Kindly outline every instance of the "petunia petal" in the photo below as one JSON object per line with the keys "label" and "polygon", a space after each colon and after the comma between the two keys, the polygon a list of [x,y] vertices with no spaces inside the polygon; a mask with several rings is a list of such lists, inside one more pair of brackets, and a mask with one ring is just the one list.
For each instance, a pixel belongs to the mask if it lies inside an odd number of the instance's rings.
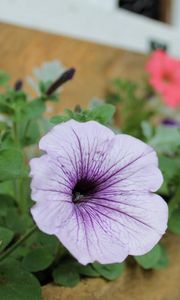
{"label": "petunia petal", "polygon": [[44,201],[38,201],[31,209],[31,213],[33,217],[33,218],[40,229],[42,231],[48,234],[56,234],[56,231],[59,231],[60,226],[64,226],[68,223],[71,218],[73,214],[73,210],[72,203],[66,199],[62,197],[61,201],[52,201],[48,200]]}
{"label": "petunia petal", "polygon": [[67,170],[67,166],[63,169],[61,165],[56,159],[56,161],[47,155],[40,156],[42,157],[31,159],[30,164],[31,170],[30,175],[32,178],[31,184],[32,194],[32,200],[37,201],[46,200],[56,198],[60,199],[62,197],[61,194],[70,195],[72,194],[72,190],[71,192],[73,182],[72,177],[72,171],[70,167]]}
{"label": "petunia petal", "polygon": [[104,155],[110,141],[115,135],[111,130],[104,126],[96,122],[90,121],[85,123],[81,123],[71,120],[67,122],[56,126],[47,134],[40,140],[39,147],[43,150],[47,152],[51,157],[58,158],[59,161],[63,161],[64,164],[71,164],[77,177],[80,178],[87,176],[90,170],[96,169],[96,163],[104,160]]}
{"label": "petunia petal", "polygon": [[63,244],[73,255],[80,263],[85,264],[91,263],[96,261],[103,264],[107,263],[111,263],[122,262],[127,257],[128,253],[128,234],[124,231],[123,224],[119,221],[112,221],[111,217],[107,217],[105,209],[102,213],[100,209],[96,209],[90,205],[81,205],[81,207],[74,207],[74,213],[67,224],[60,226],[56,234],[59,239]]}
{"label": "petunia petal", "polygon": [[79,141],[84,146],[83,151],[89,151],[89,146],[91,146],[99,141],[99,144],[112,139],[115,135],[113,131],[102,125],[94,121],[90,121],[85,123],[80,123],[74,120],[69,121],[55,126],[51,131],[41,138],[39,145],[40,149],[45,150],[48,154],[52,154],[58,157],[60,152],[64,149],[71,152],[71,145],[76,146],[76,151],[80,146]]}
{"label": "petunia petal", "polygon": [[151,191],[156,191],[161,185],[163,181],[162,175],[158,167],[158,163],[157,156],[153,148],[139,140],[130,136],[123,134],[117,135],[112,139],[111,148],[104,163],[101,167],[101,175],[98,177],[96,179],[99,185],[99,189],[102,190],[106,189],[109,187],[114,187],[114,189],[122,191],[138,190]]}
{"label": "petunia petal", "polygon": [[109,192],[100,193],[95,196],[88,205],[95,209],[101,210],[101,212],[106,211],[107,218],[109,217],[117,222],[121,222],[123,226],[123,231],[127,233],[128,239],[128,248],[129,254],[136,255],[142,255],[147,252],[151,250],[153,247],[160,239],[165,232],[167,227],[168,213],[168,208],[166,202],[159,196],[152,193],[141,193],[141,194],[133,192],[118,194],[119,193],[114,194]]}
{"label": "petunia petal", "polygon": [[[160,196],[150,193],[147,194],[126,196],[125,195],[125,199],[120,201],[128,201],[129,206],[124,205],[124,208],[121,208],[123,215],[123,222],[129,234],[129,255],[142,255],[150,251],[159,241],[161,239],[167,228],[168,214],[168,207],[166,203]],[[131,227],[131,230],[127,229]]]}
{"label": "petunia petal", "polygon": [[123,230],[123,226],[118,222],[112,222],[111,218],[107,218],[105,212],[102,214],[96,210],[96,211],[90,207],[81,207],[77,209],[74,205],[67,203],[51,201],[42,201],[35,204],[31,210],[31,213],[40,230],[48,234],[53,234],[57,236],[62,243],[73,255],[77,260],[83,264],[86,264],[97,261],[101,263],[111,263],[124,261],[128,254],[127,235]]}

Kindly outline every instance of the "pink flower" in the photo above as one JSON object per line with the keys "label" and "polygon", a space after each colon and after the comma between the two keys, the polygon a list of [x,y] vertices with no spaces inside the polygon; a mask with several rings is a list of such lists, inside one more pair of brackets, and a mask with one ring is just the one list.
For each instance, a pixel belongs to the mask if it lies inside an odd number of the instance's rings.
{"label": "pink flower", "polygon": [[150,75],[150,83],[155,90],[161,95],[164,101],[167,105],[171,107],[175,107],[180,105],[180,60],[170,57],[167,53],[162,50],[156,50],[151,56],[146,66],[146,69]]}
{"label": "pink flower", "polygon": [[159,196],[154,193],[162,184],[162,175],[158,167],[156,152],[149,146],[137,139],[124,134],[115,134],[108,128],[94,121],[81,123],[72,120],[56,126],[40,140],[39,148],[47,152],[40,157],[32,159],[30,163],[32,181],[31,185],[32,193],[32,198],[36,203],[31,210],[32,215],[39,229],[48,234],[54,234],[78,261],[85,264],[96,261],[103,264],[121,262],[129,255],[143,255],[152,249],[159,242],[167,227],[168,211],[166,202]]}

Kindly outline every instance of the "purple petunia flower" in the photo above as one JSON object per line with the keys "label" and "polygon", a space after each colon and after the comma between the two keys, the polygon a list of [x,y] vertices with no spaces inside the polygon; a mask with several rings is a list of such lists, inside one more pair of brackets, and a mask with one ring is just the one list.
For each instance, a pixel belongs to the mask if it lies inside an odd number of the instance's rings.
{"label": "purple petunia flower", "polygon": [[129,255],[142,255],[151,250],[164,234],[167,227],[168,211],[166,202],[159,196],[153,193],[161,186],[163,180],[162,175],[158,167],[158,162],[156,154],[152,148],[136,138],[123,134],[115,134],[108,128],[94,121],[81,123],[72,120],[56,126],[40,140],[39,148],[47,152],[41,157],[32,159],[30,163],[32,181],[31,185],[32,191],[32,199],[37,201],[31,210],[32,215],[37,225],[44,233],[56,235],[62,243],[80,263],[85,264],[96,261],[103,264],[122,262]]}
{"label": "purple petunia flower", "polygon": [[180,128],[180,122],[176,120],[169,118],[164,118],[166,119],[162,120],[162,124],[166,126],[175,127],[176,127]]}

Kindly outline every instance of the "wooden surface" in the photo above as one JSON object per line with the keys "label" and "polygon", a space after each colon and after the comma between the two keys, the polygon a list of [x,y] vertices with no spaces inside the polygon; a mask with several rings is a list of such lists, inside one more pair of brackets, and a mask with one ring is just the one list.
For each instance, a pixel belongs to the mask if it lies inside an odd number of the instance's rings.
{"label": "wooden surface", "polygon": [[74,66],[77,70],[75,79],[64,88],[61,103],[53,106],[54,113],[61,111],[65,108],[73,108],[77,103],[85,107],[89,101],[93,96],[100,97],[104,96],[111,79],[115,77],[124,77],[138,80],[142,76],[144,63],[146,58],[143,55],[96,44],[91,42],[81,41],[65,37],[37,31],[0,23],[0,69],[3,69],[10,73],[13,81],[20,78],[24,78],[31,73],[33,68],[38,66],[45,61],[50,61],[56,59],[60,60],[65,66],[69,67]]}
{"label": "wooden surface", "polygon": [[139,266],[129,267],[119,279],[109,282],[99,278],[82,280],[78,285],[73,288],[61,287],[51,284],[44,286],[42,290],[43,300],[180,300],[180,286],[179,282],[180,274],[180,236],[171,234],[165,236],[164,242],[167,248],[170,260],[169,265],[167,268],[159,270],[142,270]]}

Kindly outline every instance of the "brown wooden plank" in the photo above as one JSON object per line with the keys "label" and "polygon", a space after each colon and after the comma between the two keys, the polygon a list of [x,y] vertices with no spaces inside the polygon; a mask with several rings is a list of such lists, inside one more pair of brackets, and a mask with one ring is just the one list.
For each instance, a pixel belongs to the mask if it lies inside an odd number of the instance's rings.
{"label": "brown wooden plank", "polygon": [[170,260],[169,266],[167,268],[160,270],[143,270],[137,264],[127,268],[123,275],[116,280],[108,282],[99,278],[81,280],[79,284],[73,288],[64,287],[52,284],[48,284],[42,288],[43,300],[180,300],[180,287],[179,282],[180,270],[179,266],[180,262],[180,253],[179,249],[180,245],[180,236],[169,234],[164,239],[165,246],[167,247]]}
{"label": "brown wooden plank", "polygon": [[138,80],[142,76],[145,59],[145,55],[129,52],[124,50],[66,37],[24,28],[0,23],[0,68],[5,70],[11,74],[13,81],[31,74],[32,69],[45,61],[59,59],[65,66],[69,67],[73,66],[77,68],[77,73],[73,82],[69,83],[64,89],[61,103],[53,106],[54,112],[62,111],[65,107],[70,108],[74,107],[77,103],[85,107],[93,96],[103,97],[107,86],[112,78],[119,76]]}

